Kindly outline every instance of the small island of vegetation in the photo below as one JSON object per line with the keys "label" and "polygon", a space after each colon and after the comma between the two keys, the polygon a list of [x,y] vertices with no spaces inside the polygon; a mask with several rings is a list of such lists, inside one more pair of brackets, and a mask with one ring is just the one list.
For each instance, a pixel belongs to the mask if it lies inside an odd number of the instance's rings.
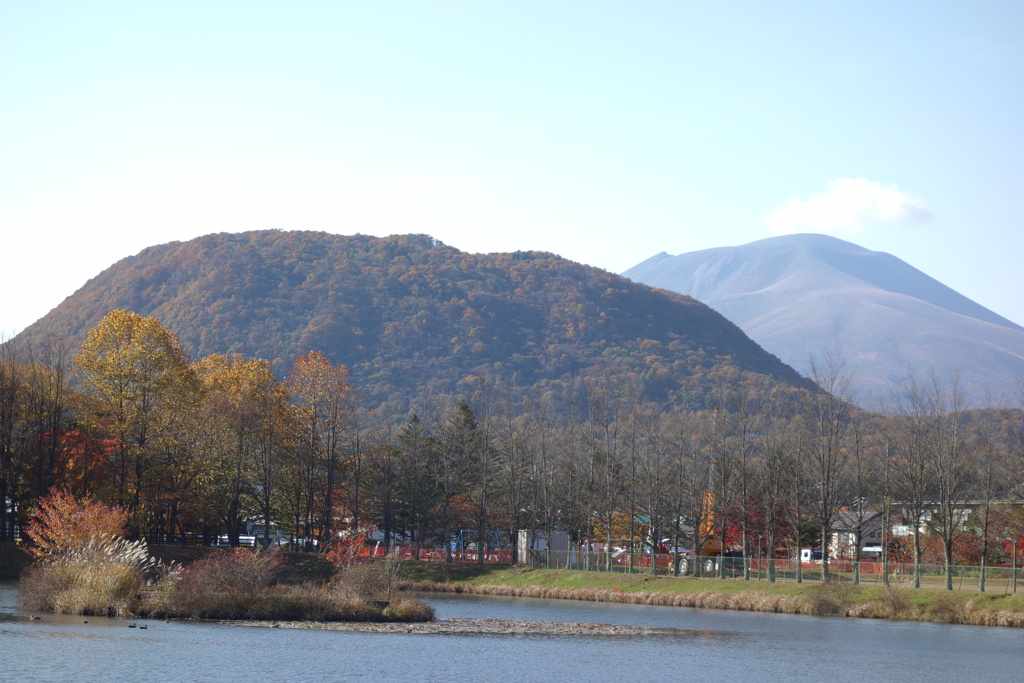
{"label": "small island of vegetation", "polygon": [[396,596],[398,561],[361,561],[344,537],[326,555],[333,566],[328,581],[292,583],[277,580],[286,560],[281,551],[241,548],[218,550],[186,566],[158,561],[149,551],[144,540],[131,541],[123,537],[127,516],[123,510],[109,507],[89,497],[81,499],[55,488],[41,503],[27,530],[37,562],[26,571],[20,582],[20,600],[26,609],[71,614],[122,617],[255,620],[295,620],[325,622],[423,622],[433,620],[433,609],[423,602]]}

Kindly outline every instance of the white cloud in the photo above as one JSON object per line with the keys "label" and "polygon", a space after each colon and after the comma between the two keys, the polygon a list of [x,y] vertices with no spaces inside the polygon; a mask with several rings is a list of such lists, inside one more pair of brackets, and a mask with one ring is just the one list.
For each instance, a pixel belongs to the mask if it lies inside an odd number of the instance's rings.
{"label": "white cloud", "polygon": [[793,196],[780,208],[767,215],[763,221],[773,234],[787,234],[804,232],[855,235],[867,226],[889,224],[909,224],[925,222],[931,218],[931,212],[924,202],[901,191],[895,186],[889,186],[862,178],[829,180],[827,192],[814,194],[806,201]]}

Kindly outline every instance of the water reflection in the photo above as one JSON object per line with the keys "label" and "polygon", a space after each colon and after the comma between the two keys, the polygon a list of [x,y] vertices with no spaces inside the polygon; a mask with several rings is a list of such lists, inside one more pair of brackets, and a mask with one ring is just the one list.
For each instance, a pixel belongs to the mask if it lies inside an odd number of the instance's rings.
{"label": "water reflection", "polygon": [[127,628],[127,621],[48,615],[35,622],[16,608],[14,587],[0,584],[0,641],[5,657],[0,679],[44,681],[147,680],[171,681],[264,679],[297,681],[376,680],[385,677],[392,681],[508,679],[517,681],[594,680],[706,676],[722,679],[756,675],[760,681],[793,677],[917,681],[981,680],[1019,681],[1024,632],[1018,630],[779,615],[527,599],[499,599],[464,596],[425,596],[437,608],[438,616],[619,624],[673,631],[625,638],[609,637],[480,634],[474,636],[359,633],[232,627],[203,623],[150,621],[148,630]]}

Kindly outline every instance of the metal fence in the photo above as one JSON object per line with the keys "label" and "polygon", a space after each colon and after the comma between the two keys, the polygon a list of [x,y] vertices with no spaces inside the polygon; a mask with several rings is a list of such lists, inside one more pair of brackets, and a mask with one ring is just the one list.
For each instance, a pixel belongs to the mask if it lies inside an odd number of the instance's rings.
{"label": "metal fence", "polygon": [[[872,585],[892,584],[933,589],[946,589],[946,566],[929,564],[916,567],[912,564],[871,562],[856,562],[831,558],[826,575],[822,563],[803,563],[790,559],[767,559],[735,557],[708,558],[685,556],[657,555],[653,557],[649,554],[586,552],[574,548],[569,550],[533,550],[523,562],[535,568],[543,568],[624,573],[687,576],[695,578],[761,581],[773,581],[781,583],[833,581]],[[1011,567],[951,566],[950,570],[953,590],[982,590],[995,593],[1016,593],[1018,584],[1024,589],[1024,569]]]}

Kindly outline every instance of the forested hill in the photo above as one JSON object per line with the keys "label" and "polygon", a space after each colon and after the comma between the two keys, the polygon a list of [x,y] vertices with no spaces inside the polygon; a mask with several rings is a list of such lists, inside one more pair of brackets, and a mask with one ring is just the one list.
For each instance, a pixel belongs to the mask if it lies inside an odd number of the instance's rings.
{"label": "forested hill", "polygon": [[752,342],[736,325],[692,298],[637,284],[619,276],[539,251],[482,255],[463,253],[421,234],[381,238],[309,232],[262,231],[237,234],[217,234],[151,247],[108,268],[18,336],[32,341],[63,332],[74,349],[107,312],[119,308],[155,317],[177,335],[192,358],[232,352],[271,360],[282,377],[297,356],[315,349],[335,363],[347,365],[360,392],[377,400],[399,392],[410,395],[430,385],[431,391],[458,393],[460,381],[477,374],[496,373],[525,386],[591,372],[600,367],[644,376],[649,399],[693,401],[711,373],[745,371],[768,375],[786,385],[808,386],[796,372]]}

